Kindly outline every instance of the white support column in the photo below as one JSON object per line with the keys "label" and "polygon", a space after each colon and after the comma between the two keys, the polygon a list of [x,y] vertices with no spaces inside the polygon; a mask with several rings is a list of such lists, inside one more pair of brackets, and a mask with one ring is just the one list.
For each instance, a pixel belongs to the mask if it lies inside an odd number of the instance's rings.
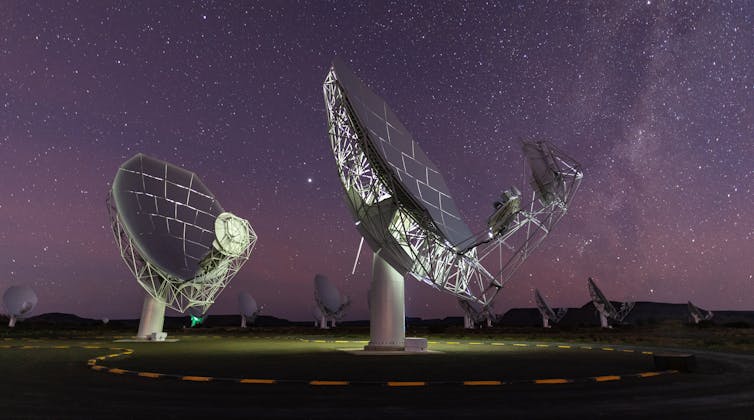
{"label": "white support column", "polygon": [[475,327],[474,321],[473,321],[471,316],[467,313],[465,313],[464,316],[464,328],[467,329],[474,329]]}
{"label": "white support column", "polygon": [[165,303],[156,299],[149,294],[146,294],[145,297],[142,310],[137,337],[143,339],[148,339],[152,333],[162,333],[165,313]]}
{"label": "white support column", "polygon": [[16,321],[17,319],[15,315],[11,315],[10,318],[8,326],[12,328],[15,327]]}
{"label": "white support column", "polygon": [[364,350],[373,351],[393,351],[405,349],[405,309],[404,286],[404,276],[395,269],[375,252],[373,256],[372,279],[370,294],[370,341]]}
{"label": "white support column", "polygon": [[247,328],[247,321],[246,316],[242,314],[241,317],[241,328]]}
{"label": "white support column", "polygon": [[542,316],[543,327],[546,328],[550,328],[549,319],[548,317],[544,316]]}
{"label": "white support column", "polygon": [[321,317],[319,324],[320,329],[328,329],[328,322],[327,317],[323,314]]}
{"label": "white support column", "polygon": [[600,312],[600,324],[602,328],[609,328],[609,325],[607,317],[603,312]]}

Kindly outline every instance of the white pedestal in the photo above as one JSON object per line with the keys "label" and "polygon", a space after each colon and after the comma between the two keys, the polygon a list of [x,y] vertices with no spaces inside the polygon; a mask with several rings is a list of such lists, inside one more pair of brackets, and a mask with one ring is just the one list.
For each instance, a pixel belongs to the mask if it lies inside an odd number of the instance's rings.
{"label": "white pedestal", "polygon": [[148,294],[146,294],[142,310],[137,337],[141,339],[149,339],[153,333],[162,333],[165,313],[165,303],[158,300]]}
{"label": "white pedestal", "polygon": [[376,253],[373,254],[372,280],[370,292],[370,341],[364,350],[371,351],[393,351],[405,349],[405,310],[404,287],[404,276],[396,270]]}
{"label": "white pedestal", "polygon": [[8,326],[12,328],[15,327],[16,321],[17,319],[15,315],[11,315],[10,318]]}
{"label": "white pedestal", "polygon": [[602,328],[610,328],[607,317],[606,317],[604,313],[600,312],[600,324]]}
{"label": "white pedestal", "polygon": [[428,341],[426,338],[418,337],[406,337],[405,340],[405,352],[426,352],[428,349]]}

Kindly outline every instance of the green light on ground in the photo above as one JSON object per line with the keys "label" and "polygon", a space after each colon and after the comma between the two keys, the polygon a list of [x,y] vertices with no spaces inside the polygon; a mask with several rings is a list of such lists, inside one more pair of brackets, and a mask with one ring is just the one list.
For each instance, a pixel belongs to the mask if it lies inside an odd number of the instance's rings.
{"label": "green light on ground", "polygon": [[191,326],[192,328],[195,327],[195,326],[203,323],[204,318],[191,315],[190,318],[191,322]]}

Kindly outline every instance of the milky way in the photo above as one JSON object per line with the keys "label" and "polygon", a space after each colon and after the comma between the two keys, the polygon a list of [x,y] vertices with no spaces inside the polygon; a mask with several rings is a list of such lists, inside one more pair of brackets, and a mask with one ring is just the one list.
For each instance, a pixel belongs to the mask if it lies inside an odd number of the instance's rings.
{"label": "milky way", "polygon": [[[515,276],[496,303],[496,310],[533,305],[532,289],[537,286],[553,306],[575,306],[587,302],[586,277],[594,276],[608,297],[616,300],[691,301],[710,309],[754,309],[754,22],[752,1],[678,3],[651,1],[635,2],[535,2],[293,2],[238,3],[210,2],[3,2],[0,13],[0,286],[31,284],[41,297],[37,312],[70,312],[85,316],[131,317],[138,315],[143,292],[120,259],[110,229],[104,200],[119,164],[140,151],[196,171],[227,209],[250,220],[260,238],[250,261],[209,313],[235,313],[237,293],[249,290],[268,314],[295,319],[310,319],[314,273],[324,273],[354,300],[349,318],[366,318],[366,299],[371,259],[363,254],[355,275],[350,273],[359,240],[346,207],[327,136],[322,84],[332,58],[339,56],[391,105],[432,160],[442,169],[464,217],[475,232],[483,226],[496,196],[511,185],[522,184],[520,139],[548,139],[584,165],[585,178],[571,211]],[[461,314],[453,297],[407,281],[407,316],[431,317]]]}

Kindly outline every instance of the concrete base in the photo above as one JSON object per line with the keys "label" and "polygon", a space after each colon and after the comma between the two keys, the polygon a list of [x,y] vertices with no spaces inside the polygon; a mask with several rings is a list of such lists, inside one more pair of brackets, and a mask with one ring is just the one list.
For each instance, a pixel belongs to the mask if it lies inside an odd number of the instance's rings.
{"label": "concrete base", "polygon": [[696,367],[696,362],[695,355],[684,353],[657,353],[653,355],[655,368],[657,371],[674,370],[685,372],[692,372]]}
{"label": "concrete base", "polygon": [[426,338],[416,337],[406,337],[405,340],[405,352],[426,352],[428,349],[428,342]]}
{"label": "concrete base", "polygon": [[370,343],[365,347],[365,351],[403,351],[405,347],[405,309],[404,286],[404,276],[384,260],[378,253],[373,253],[372,281],[369,294],[370,300]]}
{"label": "concrete base", "polygon": [[393,351],[381,349],[379,350],[371,350],[356,348],[344,348],[339,350],[353,355],[360,356],[401,356],[441,354],[444,354],[444,352],[434,350],[418,351],[394,350]]}
{"label": "concrete base", "polygon": [[134,338],[112,340],[113,342],[124,343],[171,343],[181,341],[178,339],[166,339],[158,341],[146,338],[132,337]]}
{"label": "concrete base", "polygon": [[167,337],[167,333],[163,332],[154,332],[149,335],[148,339],[152,341],[165,341]]}
{"label": "concrete base", "polygon": [[163,328],[165,312],[165,303],[160,301],[148,294],[147,293],[143,304],[137,337],[141,339],[149,339],[153,333],[163,333]]}

